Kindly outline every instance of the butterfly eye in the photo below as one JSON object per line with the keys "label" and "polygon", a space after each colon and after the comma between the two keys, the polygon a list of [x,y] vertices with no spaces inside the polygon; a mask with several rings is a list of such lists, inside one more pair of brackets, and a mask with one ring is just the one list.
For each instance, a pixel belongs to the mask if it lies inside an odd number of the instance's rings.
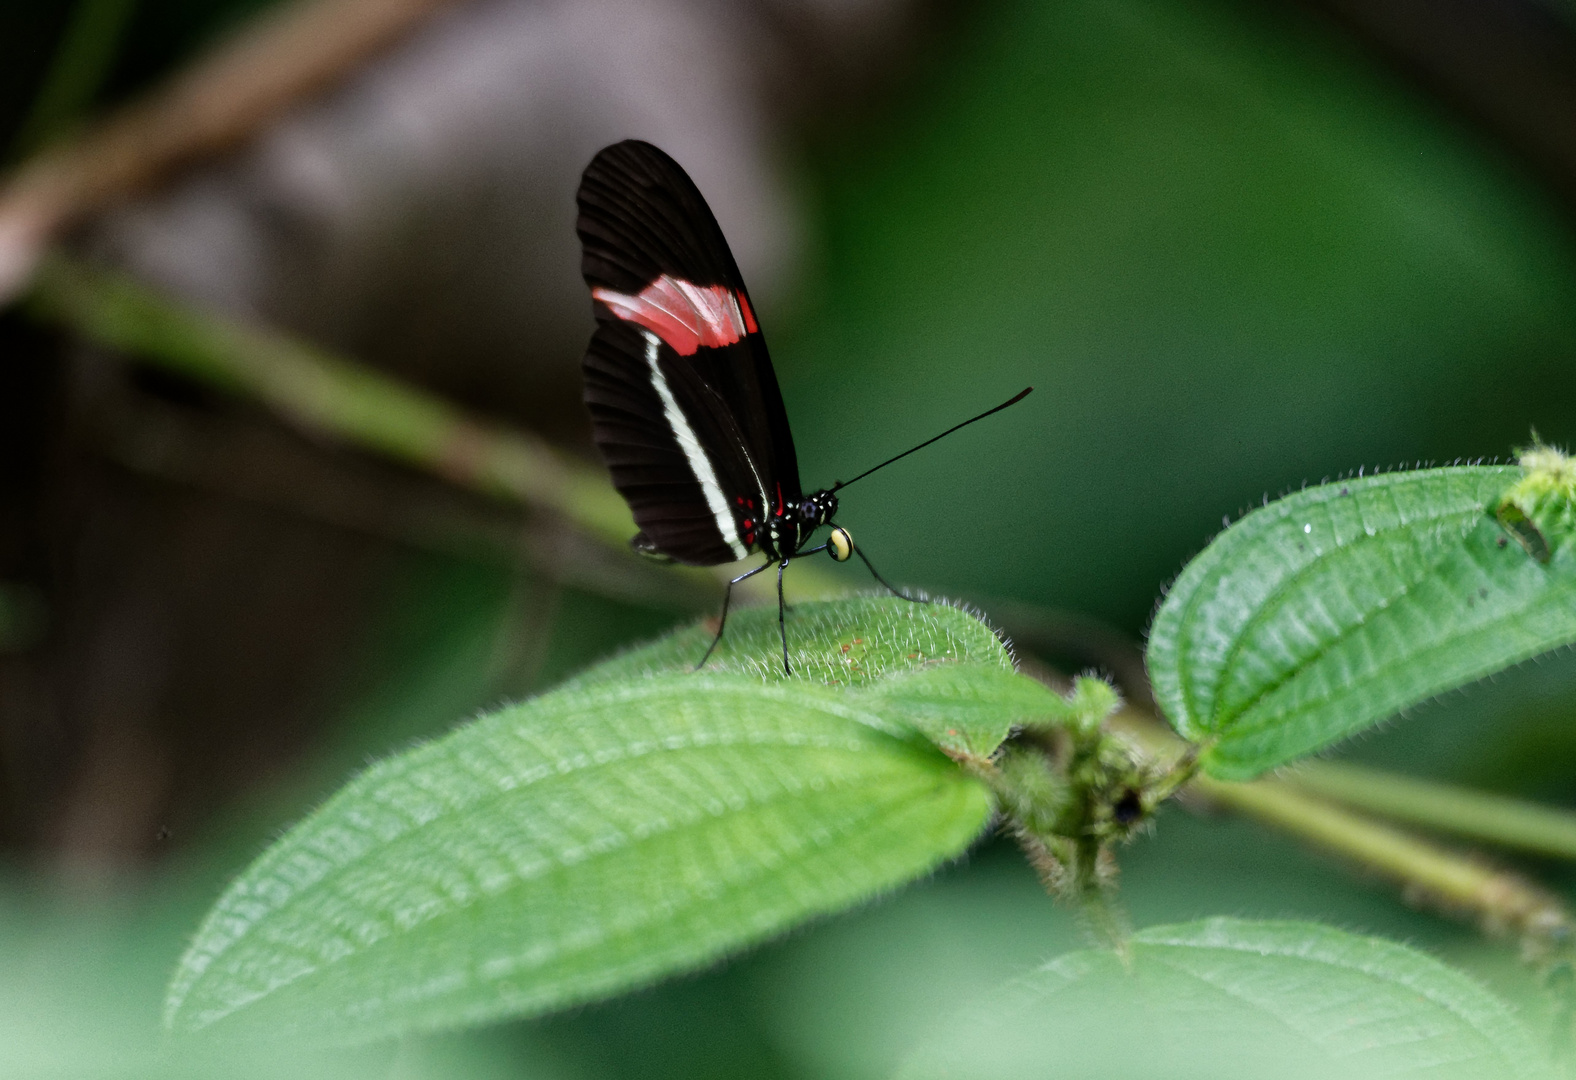
{"label": "butterfly eye", "polygon": [[828,552],[835,561],[842,562],[847,561],[853,553],[853,543],[850,535],[847,530],[841,527],[834,527],[831,532],[828,541]]}

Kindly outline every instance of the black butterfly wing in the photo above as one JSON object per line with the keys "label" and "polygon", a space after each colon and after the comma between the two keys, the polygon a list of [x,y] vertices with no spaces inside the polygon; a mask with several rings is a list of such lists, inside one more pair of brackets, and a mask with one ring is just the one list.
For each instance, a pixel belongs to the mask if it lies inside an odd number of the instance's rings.
{"label": "black butterfly wing", "polygon": [[[636,546],[690,564],[707,565],[736,560],[757,547],[775,556],[781,550],[768,523],[789,520],[801,497],[794,444],[775,375],[746,291],[720,228],[693,182],[671,158],[650,144],[631,140],[603,149],[585,170],[578,196],[584,275],[592,291],[598,325],[583,364],[594,437],[641,529]],[[792,550],[794,529],[783,531],[782,546]]]}
{"label": "black butterfly wing", "polygon": [[[672,350],[646,329],[627,322],[606,322],[596,330],[583,362],[585,398],[592,414],[594,437],[610,470],[614,485],[625,498],[642,532],[634,539],[637,549],[694,565],[710,565],[742,559],[766,533],[759,528],[762,494],[746,452],[736,449],[743,441],[727,410],[714,394]],[[667,401],[652,373],[653,355],[662,375]],[[676,433],[671,409],[679,413],[682,436]]]}

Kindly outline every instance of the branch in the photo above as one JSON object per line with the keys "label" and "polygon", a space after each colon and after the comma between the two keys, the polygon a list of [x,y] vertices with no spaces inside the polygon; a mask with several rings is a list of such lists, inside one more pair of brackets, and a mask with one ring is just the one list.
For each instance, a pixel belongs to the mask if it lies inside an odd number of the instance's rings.
{"label": "branch", "polygon": [[[1403,830],[1362,816],[1278,780],[1259,780],[1247,783],[1224,782],[1200,774],[1182,792],[1268,824],[1399,884],[1407,897],[1474,920],[1491,933],[1516,935],[1530,952],[1545,956],[1576,938],[1576,919],[1558,898],[1520,876],[1439,847]],[[1136,739],[1149,753],[1168,759],[1184,756],[1186,745],[1153,715],[1130,708],[1115,716],[1114,725]]]}
{"label": "branch", "polygon": [[455,0],[304,0],[263,17],[178,76],[153,96],[127,107],[81,137],[48,149],[23,166],[0,191],[0,304],[14,297],[24,286],[49,243],[65,230],[105,207],[153,187],[181,167],[238,146],[294,106],[328,88]]}
{"label": "branch", "polygon": [[555,511],[590,533],[622,545],[633,530],[626,507],[596,469],[568,458],[535,436],[485,427],[438,399],[374,371],[286,337],[240,325],[172,301],[123,274],[101,270],[56,255],[41,264],[26,304],[32,314],[67,325],[93,340],[222,390],[261,400],[295,426],[312,433],[330,435],[437,474],[451,482],[488,495]]}
{"label": "branch", "polygon": [[[604,470],[558,450],[532,434],[478,422],[453,405],[377,371],[282,335],[240,325],[163,296],[129,277],[54,255],[41,263],[24,307],[34,316],[65,325],[101,345],[232,394],[258,400],[296,428],[369,450],[495,499],[555,514],[582,532],[626,556],[634,526],[625,503],[608,482]],[[792,597],[802,599],[840,591],[832,577],[815,567],[801,566],[789,579]],[[699,587],[714,588],[717,577],[732,576],[728,567],[708,572],[672,564],[667,570]]]}
{"label": "branch", "polygon": [[1250,783],[1230,783],[1199,776],[1189,788],[1214,804],[1237,810],[1359,864],[1401,885],[1408,899],[1474,918],[1490,933],[1511,934],[1541,953],[1569,941],[1576,932],[1576,920],[1557,897],[1518,875],[1435,846],[1415,836],[1304,793],[1281,781],[1263,780]]}
{"label": "branch", "polygon": [[1383,817],[1484,842],[1565,859],[1576,859],[1576,813],[1502,796],[1344,763],[1314,761],[1287,774],[1286,781],[1302,790]]}

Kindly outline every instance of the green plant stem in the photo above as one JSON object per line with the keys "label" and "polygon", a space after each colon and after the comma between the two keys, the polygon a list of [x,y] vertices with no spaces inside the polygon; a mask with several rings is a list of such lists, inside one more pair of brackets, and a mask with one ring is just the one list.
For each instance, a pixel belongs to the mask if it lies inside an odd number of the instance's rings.
{"label": "green plant stem", "polygon": [[1156,804],[1164,801],[1191,782],[1200,773],[1200,765],[1196,748],[1189,748],[1169,764],[1157,783],[1148,793],[1148,798]]}
{"label": "green plant stem", "polygon": [[1111,949],[1125,958],[1130,955],[1130,930],[1125,913],[1116,899],[1114,881],[1104,879],[1101,866],[1102,845],[1092,837],[1085,836],[1078,839],[1075,846],[1074,885],[1082,916],[1099,946]]}
{"label": "green plant stem", "polygon": [[1576,922],[1557,898],[1518,876],[1435,846],[1408,833],[1307,794],[1282,781],[1264,780],[1248,783],[1230,783],[1199,776],[1189,788],[1214,804],[1237,810],[1354,861],[1403,885],[1411,899],[1474,916],[1491,932],[1513,934],[1525,940],[1548,943],[1569,938],[1576,930]]}
{"label": "green plant stem", "polygon": [[1305,791],[1379,816],[1480,841],[1566,859],[1576,859],[1576,813],[1491,794],[1344,763],[1315,762],[1287,774],[1286,781]]}
{"label": "green plant stem", "polygon": [[627,510],[602,477],[528,434],[484,427],[446,403],[371,370],[283,336],[239,325],[171,301],[125,275],[100,270],[55,254],[42,265],[26,303],[32,313],[70,326],[90,339],[182,375],[238,395],[260,400],[298,428],[338,438],[441,475],[452,482],[492,496],[556,511],[588,533],[622,544],[634,528]]}
{"label": "green plant stem", "polygon": [[[438,398],[364,366],[277,333],[242,326],[164,296],[129,277],[54,254],[41,263],[25,302],[32,315],[63,324],[93,341],[229,393],[258,400],[298,428],[367,449],[499,500],[555,514],[582,532],[623,553],[635,527],[628,510],[600,467],[579,460],[527,433],[484,424]],[[822,595],[836,588],[829,576],[813,567],[800,567],[789,579],[789,591],[796,600]],[[711,588],[717,576],[737,569],[721,568],[714,574],[674,564],[669,571]]]}
{"label": "green plant stem", "polygon": [[13,143],[13,158],[20,158],[53,140],[82,117],[109,73],[123,34],[138,0],[78,0],[37,96]]}
{"label": "green plant stem", "polygon": [[[1198,774],[1183,792],[1276,828],[1399,884],[1408,898],[1472,918],[1490,932],[1516,935],[1531,952],[1545,955],[1576,937],[1576,919],[1556,897],[1521,877],[1435,845],[1395,827],[1361,815],[1279,780],[1231,783]],[[1113,725],[1138,741],[1149,753],[1171,759],[1185,752],[1185,744],[1151,715],[1129,708],[1114,718]]]}
{"label": "green plant stem", "polygon": [[[1558,858],[1576,859],[1576,812],[1346,763],[1306,760],[1280,777],[1308,792],[1379,817],[1481,842]],[[983,606],[1004,623],[1019,647],[1045,639],[1062,646],[1083,634],[1096,642],[1102,669],[1131,673],[1122,686],[1137,711],[1149,716],[1155,712],[1139,649],[1107,628],[1018,602],[992,603]],[[1177,758],[1171,774],[1154,793],[1155,801],[1161,801],[1197,771],[1196,756]],[[1151,748],[1178,755],[1185,744],[1174,740]]]}

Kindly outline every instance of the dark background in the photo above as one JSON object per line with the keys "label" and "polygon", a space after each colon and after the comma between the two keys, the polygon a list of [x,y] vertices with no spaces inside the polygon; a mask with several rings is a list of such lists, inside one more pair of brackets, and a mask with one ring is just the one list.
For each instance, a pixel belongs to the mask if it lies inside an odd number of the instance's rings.
{"label": "dark background", "polygon": [[[774,351],[808,486],[828,484],[1032,383],[1028,402],[848,491],[840,516],[889,577],[1009,612],[1024,646],[1069,666],[1099,660],[1111,633],[1137,642],[1163,586],[1228,518],[1278,493],[1350,471],[1510,454],[1532,434],[1567,445],[1576,429],[1576,10],[1562,2],[1075,0],[1060,2],[472,0],[245,146],[93,221],[71,239],[77,251],[240,319],[285,329],[588,454],[576,367],[590,323],[572,230],[574,182],[597,147],[627,135],[658,141],[691,170],[731,237]],[[164,975],[225,878],[360,764],[689,617],[692,609],[571,586],[493,537],[542,523],[355,449],[301,436],[263,409],[117,356],[12,310],[0,319],[0,1052],[8,1075],[165,1075],[126,1046],[149,1047]],[[875,1077],[972,994],[1082,940],[1010,848],[995,841],[931,881],[707,973],[563,1017],[366,1052],[323,1075]],[[1216,914],[1312,917],[1437,948],[1518,999],[1532,992],[1507,951],[1249,825],[1170,812],[1125,857],[1125,896],[1139,925]],[[1572,662],[1565,654],[1416,710],[1355,750],[1385,765],[1562,803],[1573,801]],[[266,4],[99,0],[125,17],[90,107],[100,110],[155,85]],[[74,8],[15,2],[0,9],[0,142],[16,161],[73,118],[37,119],[36,99]]]}

